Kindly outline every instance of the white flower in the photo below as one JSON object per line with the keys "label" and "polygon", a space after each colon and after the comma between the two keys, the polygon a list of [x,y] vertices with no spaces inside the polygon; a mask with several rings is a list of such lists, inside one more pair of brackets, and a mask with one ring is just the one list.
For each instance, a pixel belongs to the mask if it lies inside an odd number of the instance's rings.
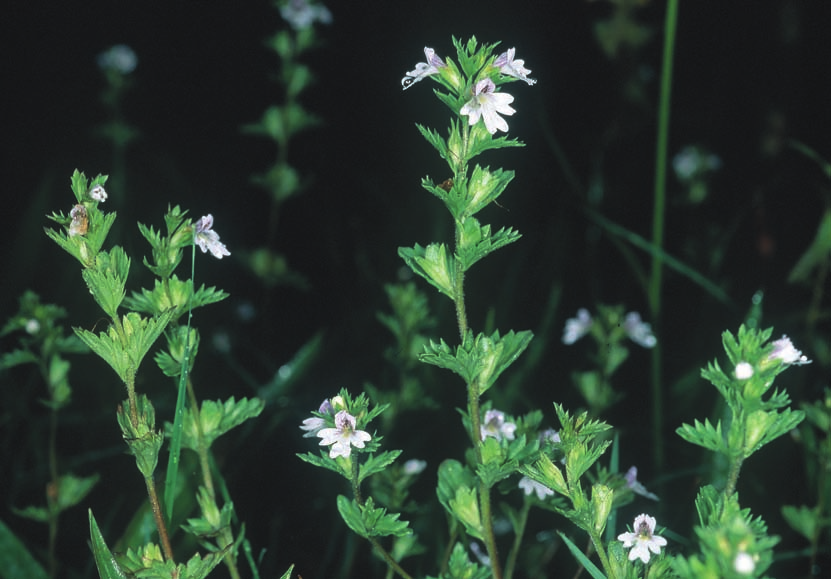
{"label": "white flower", "polygon": [[480,426],[481,439],[484,440],[489,436],[501,441],[503,437],[508,440],[513,440],[516,428],[516,424],[505,421],[505,416],[503,412],[496,410],[488,410],[485,414],[483,423]]}
{"label": "white flower", "polygon": [[97,185],[89,191],[89,195],[93,200],[101,202],[105,202],[108,196],[103,186]]}
{"label": "white flower", "polygon": [[639,557],[644,564],[649,563],[650,551],[656,555],[660,554],[660,548],[667,545],[667,541],[662,537],[653,535],[656,524],[656,519],[645,514],[641,514],[635,518],[633,526],[634,532],[621,533],[617,539],[623,543],[624,548],[631,548],[628,558],[632,561]]}
{"label": "white flower", "polygon": [[593,324],[593,320],[588,310],[584,308],[580,308],[577,313],[577,317],[568,319],[566,322],[562,340],[564,344],[569,345],[573,344],[582,337],[589,332]]}
{"label": "white flower", "polygon": [[514,60],[515,48],[510,48],[507,52],[500,54],[494,62],[494,66],[500,69],[500,73],[517,78],[526,82],[529,86],[536,83],[535,79],[526,78],[531,71],[524,67],[524,60],[520,59]]}
{"label": "white flower", "polygon": [[323,428],[316,435],[322,439],[320,443],[321,446],[331,445],[329,456],[333,458],[340,456],[347,458],[351,455],[351,446],[358,448],[364,448],[366,442],[371,441],[371,435],[364,431],[356,430],[356,418],[344,410],[340,410],[335,416],[335,428]]}
{"label": "white flower", "polygon": [[37,334],[39,331],[41,326],[37,319],[32,318],[26,321],[25,330],[28,334],[33,335]]}
{"label": "white flower", "polygon": [[131,73],[137,67],[137,57],[133,49],[124,44],[119,44],[111,47],[97,56],[97,63],[100,68],[105,71],[114,71],[124,75]]}
{"label": "white flower", "polygon": [[414,476],[419,474],[424,471],[427,465],[426,461],[415,459],[410,459],[404,463],[403,467],[403,471],[405,475]]}
{"label": "white flower", "polygon": [[306,0],[289,0],[284,5],[280,6],[279,10],[282,17],[296,30],[303,30],[312,26],[316,21],[326,24],[332,23],[332,17],[331,13],[324,5],[311,3]]}
{"label": "white flower", "polygon": [[532,493],[536,494],[539,500],[544,500],[546,496],[550,496],[554,494],[553,490],[538,482],[524,475],[519,481],[518,485],[524,492],[526,496],[531,495]]}
{"label": "white flower", "polygon": [[424,51],[427,62],[421,62],[417,63],[414,70],[406,73],[405,77],[401,79],[402,89],[405,90],[428,76],[439,73],[439,68],[447,66],[443,60],[437,56],[434,49],[425,46]]}
{"label": "white flower", "polygon": [[736,365],[735,371],[735,375],[737,379],[742,380],[746,380],[753,376],[754,372],[753,366],[747,362],[742,361]]}
{"label": "white flower", "polygon": [[474,89],[473,96],[460,110],[461,115],[469,116],[469,125],[475,125],[481,116],[488,131],[492,136],[498,129],[507,133],[508,127],[507,123],[499,114],[511,116],[516,112],[509,104],[514,101],[514,97],[506,93],[495,93],[496,86],[489,77],[478,81]]}
{"label": "white flower", "polygon": [[743,575],[751,575],[755,569],[755,562],[752,556],[746,552],[742,552],[738,553],[734,560],[733,565],[736,572]]}
{"label": "white flower", "polygon": [[645,348],[651,348],[655,346],[657,341],[652,331],[650,324],[643,322],[639,313],[635,312],[631,312],[626,315],[623,326],[626,333],[632,341]]}
{"label": "white flower", "polygon": [[203,216],[195,225],[195,243],[199,246],[203,253],[209,251],[218,259],[231,254],[224,244],[220,242],[219,234],[212,230],[213,218],[211,214],[206,215],[208,216]]}
{"label": "white flower", "polygon": [[720,168],[722,163],[719,157],[704,150],[696,146],[688,145],[676,154],[672,161],[672,165],[677,177],[681,181],[691,181],[704,175]]}
{"label": "white flower", "polygon": [[[314,416],[304,420],[300,428],[307,431],[302,437],[312,437],[317,435],[318,433],[326,424],[324,419],[316,416]],[[321,404],[317,413],[332,415],[332,407],[329,400],[325,399]]]}
{"label": "white flower", "polygon": [[796,349],[789,338],[784,334],[782,338],[773,342],[773,349],[769,356],[769,360],[780,359],[785,365],[802,365],[811,363],[803,353]]}
{"label": "white flower", "polygon": [[638,470],[636,466],[632,466],[625,475],[626,485],[630,489],[636,494],[643,496],[652,500],[658,501],[659,497],[653,493],[649,492],[644,485],[637,480],[637,474]]}

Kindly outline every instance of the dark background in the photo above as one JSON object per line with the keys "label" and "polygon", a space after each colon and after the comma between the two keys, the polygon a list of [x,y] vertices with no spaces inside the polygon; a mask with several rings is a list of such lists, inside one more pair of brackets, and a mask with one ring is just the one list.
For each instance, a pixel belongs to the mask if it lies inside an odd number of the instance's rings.
{"label": "dark background", "polygon": [[[654,34],[644,46],[609,59],[597,45],[592,27],[612,12],[605,2],[331,2],[334,23],[318,27],[323,45],[302,59],[317,73],[317,83],[301,99],[325,124],[293,141],[290,162],[313,181],[307,193],[285,205],[275,246],[310,283],[310,289],[264,288],[237,257],[264,243],[268,197],[248,180],[274,159],[273,145],[239,131],[282,97],[274,78],[278,61],[262,42],[285,24],[268,2],[15,2],[6,6],[3,22],[3,220],[1,317],[9,317],[26,287],[69,310],[68,324],[92,328],[99,316],[71,260],[42,234],[46,214],[72,207],[69,177],[76,167],[90,176],[111,171],[111,152],[93,128],[107,119],[99,98],[105,83],[94,57],[113,44],[126,43],[140,59],[125,106],[126,117],[142,134],[128,149],[125,191],[107,190],[120,198],[118,239],[133,257],[134,290],[150,279],[138,262],[147,249],[132,222],[160,225],[167,204],[179,204],[196,216],[210,213],[232,256],[220,262],[198,255],[196,280],[228,290],[232,298],[197,314],[206,354],[217,332],[230,338],[234,360],[262,384],[316,332],[325,331],[324,356],[292,398],[266,411],[265,426],[228,457],[238,508],[255,548],[268,547],[264,566],[273,575],[294,561],[306,579],[333,573],[338,562],[320,555],[314,541],[341,526],[334,513],[334,476],[301,463],[292,454],[310,449],[298,442],[296,424],[343,385],[357,392],[364,381],[383,382],[388,333],[375,321],[375,311],[387,309],[381,284],[396,281],[402,273],[396,247],[450,238],[452,225],[436,200],[418,186],[421,176],[443,181],[447,168],[413,126],[418,122],[445,132],[448,115],[427,80],[402,93],[399,81],[431,45],[439,55],[452,55],[451,35],[514,46],[539,84],[505,87],[515,98],[509,133],[528,146],[489,154],[479,162],[515,170],[517,176],[499,203],[482,214],[485,222],[517,228],[525,237],[487,260],[470,275],[470,320],[481,327],[491,306],[499,329],[534,329],[551,287],[564,284],[559,320],[599,301],[646,312],[645,298],[624,259],[582,213],[590,185],[603,187],[599,211],[645,237],[650,235],[657,91],[664,3],[646,3],[636,18]],[[670,177],[666,248],[716,280],[734,301],[721,305],[679,275],[667,274],[664,319],[652,321],[665,345],[667,382],[679,381],[719,353],[719,332],[739,327],[754,290],[766,290],[766,309],[778,332],[795,332],[809,292],[786,284],[787,273],[813,237],[829,184],[816,166],[782,144],[791,137],[830,157],[831,11],[821,2],[772,1],[755,3],[681,2],[677,43],[670,154],[690,143],[705,144],[724,162],[707,203],[693,207],[682,204],[679,184]],[[67,418],[64,454],[88,453],[91,440],[112,439],[111,456],[120,453],[112,411],[122,395],[112,372],[99,360],[78,361],[75,398],[99,418]],[[648,450],[646,352],[635,350],[633,367],[620,376],[627,398],[610,422],[624,425],[624,462],[644,461]],[[577,406],[581,401],[568,382],[575,354],[554,340],[525,395],[547,412],[552,398]],[[35,459],[3,461],[3,520],[17,526],[7,508],[38,501],[43,472]],[[203,354],[196,371],[209,397],[256,395],[227,361]],[[107,509],[114,488],[124,497],[140,492],[138,476],[104,474],[97,509]],[[80,525],[63,555],[79,570],[85,563],[85,514],[79,512],[67,525]],[[455,334],[449,307],[423,284],[440,321],[435,333],[450,340]],[[35,380],[11,373],[2,388],[16,388],[25,379],[33,420],[39,417]],[[9,419],[6,453],[35,441]],[[441,422],[414,444],[413,457],[447,435]],[[115,537],[136,504],[124,498],[109,522]],[[818,396],[823,368],[814,366],[801,394],[807,400]],[[669,407],[667,429],[705,414]],[[463,394],[449,378],[441,401],[462,407]],[[785,532],[776,508],[761,513],[777,532]],[[74,467],[83,472],[108,468],[91,459]],[[556,155],[559,146],[576,178],[570,181]],[[716,270],[705,267],[715,250],[726,256]],[[760,473],[776,486],[787,468]],[[709,392],[694,400],[707,413],[713,402]],[[782,441],[762,463],[789,452]],[[21,523],[35,543],[42,529]],[[240,305],[254,310],[254,320],[240,318]],[[126,472],[128,458],[109,458]],[[688,513],[672,521],[684,531]],[[669,430],[667,445],[681,447]],[[781,502],[809,500],[796,494]],[[692,495],[678,498],[688,509]]]}

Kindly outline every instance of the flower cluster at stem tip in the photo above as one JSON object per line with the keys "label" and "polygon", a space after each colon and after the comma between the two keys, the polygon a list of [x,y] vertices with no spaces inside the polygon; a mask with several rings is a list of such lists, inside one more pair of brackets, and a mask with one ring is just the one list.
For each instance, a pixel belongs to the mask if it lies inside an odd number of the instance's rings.
{"label": "flower cluster at stem tip", "polygon": [[[510,105],[514,99],[512,95],[497,91],[496,74],[525,81],[529,86],[535,84],[536,80],[527,76],[531,71],[524,66],[524,60],[515,58],[515,48],[511,48],[496,57],[478,73],[477,78],[470,88],[469,98],[458,111],[458,115],[468,117],[468,124],[473,127],[482,119],[488,132],[492,135],[499,131],[508,132],[508,123],[499,115],[512,116],[516,111]],[[401,79],[402,89],[406,90],[418,82],[430,76],[446,74],[454,79],[448,83],[452,86],[458,86],[457,74],[432,48],[424,47],[426,62],[420,62]]]}
{"label": "flower cluster at stem tip", "polygon": [[[330,446],[329,458],[343,457],[349,459],[352,447],[363,449],[372,437],[368,432],[357,429],[357,419],[344,408],[344,400],[338,395],[331,400],[327,399],[319,407],[318,414],[323,416],[315,416],[305,419],[300,428],[306,431],[304,437],[317,437],[321,438],[320,446]],[[334,426],[328,426],[332,422]]]}
{"label": "flower cluster at stem tip", "polygon": [[[783,335],[781,339],[775,340],[772,344],[772,349],[765,362],[769,364],[779,361],[786,366],[810,364],[812,361],[807,358],[802,352],[795,347],[790,339],[787,335]],[[753,365],[745,361],[740,361],[735,368],[735,377],[739,380],[748,380],[754,375],[755,371]]]}

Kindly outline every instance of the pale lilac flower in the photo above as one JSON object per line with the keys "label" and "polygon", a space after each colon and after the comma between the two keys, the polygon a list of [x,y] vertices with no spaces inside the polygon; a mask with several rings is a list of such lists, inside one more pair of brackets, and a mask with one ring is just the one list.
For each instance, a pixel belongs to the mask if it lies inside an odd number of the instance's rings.
{"label": "pale lilac flower", "polygon": [[803,353],[796,349],[789,338],[784,334],[782,338],[773,342],[773,349],[769,356],[769,360],[780,359],[785,365],[802,365],[811,363]]}
{"label": "pale lilac flower", "polygon": [[640,314],[636,312],[631,312],[626,315],[623,326],[626,333],[632,341],[645,348],[651,348],[655,346],[657,341],[652,331],[650,324],[642,321]]}
{"label": "pale lilac flower", "polygon": [[507,122],[499,114],[512,116],[516,111],[509,105],[515,98],[507,93],[495,92],[496,86],[490,78],[485,78],[476,83],[472,97],[460,110],[461,115],[469,116],[469,125],[475,125],[481,116],[488,131],[492,136],[498,130],[508,132]]}
{"label": "pale lilac flower", "polygon": [[737,364],[735,370],[735,375],[737,379],[742,380],[746,380],[753,376],[754,372],[753,366],[747,362],[742,361]]}
{"label": "pale lilac flower", "polygon": [[318,4],[304,0],[289,0],[279,7],[280,14],[290,25],[294,30],[304,30],[312,26],[316,21],[325,24],[330,24],[332,20],[331,12],[322,4]]}
{"label": "pale lilac flower", "polygon": [[335,428],[323,428],[316,435],[322,439],[320,443],[321,446],[331,445],[329,456],[333,458],[341,455],[345,458],[349,458],[351,451],[351,446],[358,448],[364,448],[366,442],[371,441],[371,435],[364,431],[356,430],[356,418],[344,410],[340,410],[335,416]]}
{"label": "pale lilac flower", "polygon": [[421,62],[417,63],[414,70],[406,73],[401,82],[403,91],[405,90],[428,76],[440,73],[438,69],[447,66],[442,59],[436,55],[435,50],[425,46],[424,51],[427,62]]}
{"label": "pale lilac flower", "polygon": [[105,71],[114,71],[123,75],[130,74],[137,67],[137,57],[133,49],[124,44],[119,44],[111,47],[97,56],[97,63],[100,68]]}
{"label": "pale lilac flower", "polygon": [[518,485],[524,492],[527,497],[533,493],[536,494],[539,500],[544,500],[546,497],[554,494],[553,490],[538,482],[524,475],[519,481]]}
{"label": "pale lilac flower", "polygon": [[545,430],[540,433],[540,443],[561,444],[561,439],[558,431],[550,428]]}
{"label": "pale lilac flower", "polygon": [[497,410],[488,410],[485,414],[483,423],[480,426],[481,439],[484,441],[488,436],[495,438],[499,441],[504,438],[508,440],[513,440],[515,431],[517,427],[515,423],[505,422],[505,414]]}
{"label": "pale lilac flower", "polygon": [[427,465],[426,461],[416,459],[412,459],[405,462],[403,466],[403,473],[409,476],[414,476],[419,474],[424,471]]}
{"label": "pale lilac flower", "polygon": [[632,561],[639,557],[644,564],[649,563],[650,551],[659,556],[661,547],[666,546],[667,542],[665,538],[653,535],[656,524],[656,519],[645,514],[641,514],[635,518],[633,526],[634,532],[629,532],[623,533],[618,536],[618,540],[623,542],[623,548],[631,548],[628,558]]}
{"label": "pale lilac flower", "polygon": [[491,562],[490,558],[484,550],[474,540],[470,544],[470,549],[480,564],[486,567],[491,567]]}
{"label": "pale lilac flower", "polygon": [[527,76],[531,71],[524,67],[524,60],[520,59],[514,60],[515,48],[510,48],[507,52],[500,54],[494,62],[494,66],[500,69],[502,74],[514,77],[524,81],[530,86],[536,83],[535,79],[528,78]]}
{"label": "pale lilac flower", "polygon": [[637,480],[637,466],[632,466],[625,475],[626,486],[636,494],[640,495],[655,501],[659,501],[659,497],[653,493],[649,492],[644,485]]}
{"label": "pale lilac flower", "polygon": [[220,242],[219,234],[212,230],[213,222],[213,218],[211,214],[206,215],[208,216],[203,216],[195,225],[195,243],[199,246],[203,253],[209,251],[218,259],[231,254],[224,244]]}
{"label": "pale lilac flower", "polygon": [[[317,436],[318,432],[325,427],[325,419],[316,416],[314,416],[304,420],[300,428],[307,431],[303,436],[304,438]],[[325,414],[332,415],[332,410],[331,404],[327,398],[321,404],[318,411],[321,414]]]}
{"label": "pale lilac flower", "polygon": [[566,322],[562,340],[564,344],[569,345],[573,344],[589,332],[593,324],[593,320],[588,310],[580,307],[575,318],[569,318]]}
{"label": "pale lilac flower", "polygon": [[105,202],[107,198],[107,194],[103,186],[97,185],[89,191],[89,195],[93,200],[101,202]]}

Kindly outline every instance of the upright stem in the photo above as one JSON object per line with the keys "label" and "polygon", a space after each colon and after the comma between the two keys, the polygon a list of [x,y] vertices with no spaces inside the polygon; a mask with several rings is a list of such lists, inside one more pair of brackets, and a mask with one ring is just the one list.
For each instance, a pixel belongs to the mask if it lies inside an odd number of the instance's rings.
{"label": "upright stem", "polygon": [[49,577],[54,578],[57,572],[56,545],[58,532],[59,518],[59,514],[58,506],[60,489],[59,482],[57,464],[56,439],[57,435],[57,421],[58,411],[54,406],[51,410],[50,421],[49,446],[49,456],[50,482],[47,486],[47,495],[49,518],[49,532],[48,557]]}
{"label": "upright stem", "polygon": [[159,535],[161,545],[164,555],[166,561],[173,561],[174,557],[170,540],[163,517],[161,506],[153,477],[145,477],[145,482],[153,516]]}
{"label": "upright stem", "polygon": [[[668,0],[664,32],[665,37],[663,57],[656,153],[652,237],[653,249],[658,250],[663,247],[664,231],[668,142],[673,64],[673,59],[678,12],[678,0]],[[657,346],[652,353],[652,434],[653,456],[656,470],[661,470],[663,463],[663,393],[661,381],[661,369],[660,350]],[[656,250],[652,258],[651,276],[648,291],[648,300],[653,323],[659,324],[661,307],[662,270],[663,260]]]}

